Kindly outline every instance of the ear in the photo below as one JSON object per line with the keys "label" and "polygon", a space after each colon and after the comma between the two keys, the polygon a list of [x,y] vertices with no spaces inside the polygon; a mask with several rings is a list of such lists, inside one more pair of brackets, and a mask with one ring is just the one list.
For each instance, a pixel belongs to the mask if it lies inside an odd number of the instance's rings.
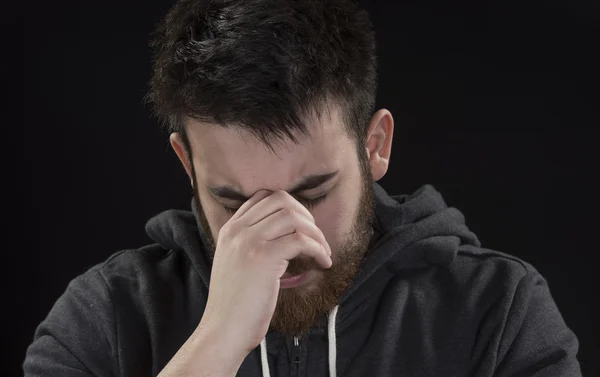
{"label": "ear", "polygon": [[175,132],[170,135],[170,143],[173,149],[178,157],[184,168],[189,178],[192,185],[193,186],[192,168],[191,157],[186,148],[181,133]]}
{"label": "ear", "polygon": [[378,181],[385,175],[388,169],[391,152],[394,124],[393,118],[390,112],[385,109],[381,109],[375,113],[370,122],[368,131],[366,144],[367,154],[372,174],[373,180]]}

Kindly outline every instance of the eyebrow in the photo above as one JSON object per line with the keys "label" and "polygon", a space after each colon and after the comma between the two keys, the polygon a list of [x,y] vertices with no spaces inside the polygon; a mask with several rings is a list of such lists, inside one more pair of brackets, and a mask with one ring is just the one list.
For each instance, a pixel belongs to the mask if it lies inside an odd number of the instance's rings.
{"label": "eyebrow", "polygon": [[[337,171],[330,173],[317,175],[315,174],[303,177],[292,189],[288,190],[289,195],[293,195],[316,188],[331,180],[337,175],[339,171]],[[226,185],[217,187],[211,188],[208,189],[213,195],[221,198],[239,201],[246,201],[250,198],[238,192],[233,187]]]}

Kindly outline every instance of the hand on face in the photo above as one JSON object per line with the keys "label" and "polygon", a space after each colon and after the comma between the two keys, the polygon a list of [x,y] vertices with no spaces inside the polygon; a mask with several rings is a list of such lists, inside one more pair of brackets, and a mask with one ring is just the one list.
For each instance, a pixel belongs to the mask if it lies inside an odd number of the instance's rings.
{"label": "hand on face", "polygon": [[300,203],[285,191],[270,192],[262,189],[241,206],[225,225],[220,229],[212,268],[208,302],[200,325],[220,332],[247,353],[257,347],[266,334],[275,309],[281,284],[280,279],[286,271],[290,260],[301,256],[312,258],[318,267],[328,269],[332,265],[331,250],[322,232],[316,225],[312,214]]}

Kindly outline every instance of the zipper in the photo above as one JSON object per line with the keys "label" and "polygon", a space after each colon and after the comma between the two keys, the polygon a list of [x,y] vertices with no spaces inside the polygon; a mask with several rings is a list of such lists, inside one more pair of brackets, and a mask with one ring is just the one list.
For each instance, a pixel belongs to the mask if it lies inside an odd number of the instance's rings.
{"label": "zipper", "polygon": [[293,338],[292,357],[292,376],[298,377],[297,376],[299,375],[299,371],[301,359],[301,349],[298,336],[294,336]]}

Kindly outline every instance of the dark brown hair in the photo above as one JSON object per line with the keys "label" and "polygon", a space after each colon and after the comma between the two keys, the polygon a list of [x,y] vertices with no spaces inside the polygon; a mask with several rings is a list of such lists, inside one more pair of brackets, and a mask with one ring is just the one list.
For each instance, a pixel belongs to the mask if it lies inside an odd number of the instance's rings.
{"label": "dark brown hair", "polygon": [[152,105],[154,113],[168,132],[181,132],[191,153],[182,123],[185,117],[225,126],[238,126],[250,130],[257,138],[270,147],[275,138],[288,138],[294,141],[293,131],[308,132],[303,122],[307,114],[319,115],[332,104],[340,106],[347,132],[358,142],[364,141],[369,120],[374,110],[377,81],[374,33],[367,13],[353,0],[179,0],[160,23],[151,42],[154,53],[153,70],[146,101]]}

